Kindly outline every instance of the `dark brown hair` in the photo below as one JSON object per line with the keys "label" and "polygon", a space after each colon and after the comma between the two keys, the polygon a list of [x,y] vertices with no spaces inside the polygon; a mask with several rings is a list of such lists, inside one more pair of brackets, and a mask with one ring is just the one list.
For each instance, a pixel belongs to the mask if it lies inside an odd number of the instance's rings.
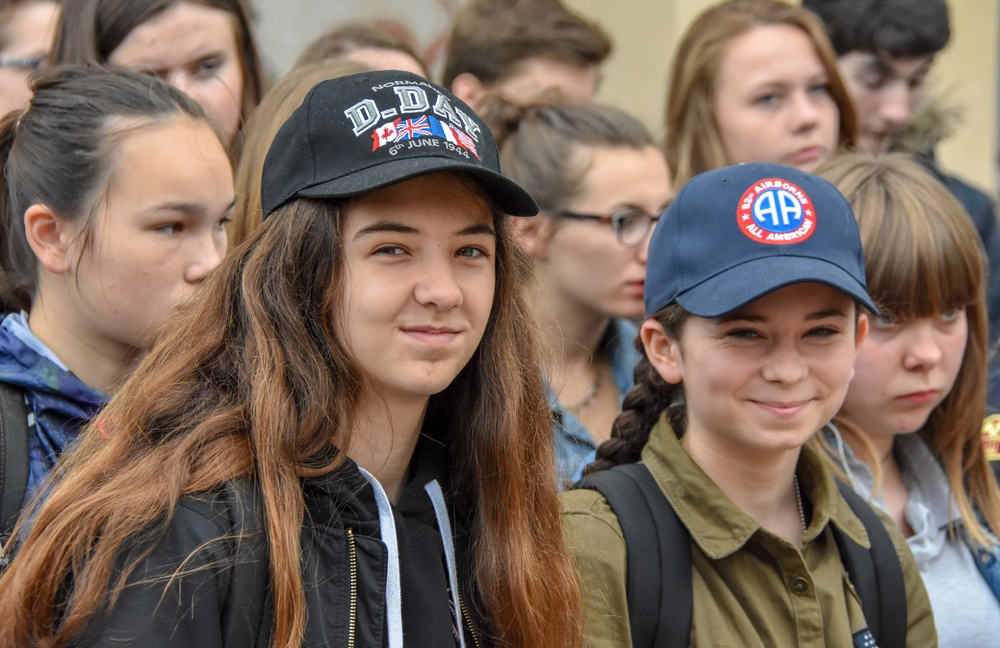
{"label": "dark brown hair", "polygon": [[[672,384],[666,382],[649,361],[641,341],[637,337],[635,344],[641,356],[634,372],[634,385],[623,398],[622,409],[614,424],[611,437],[599,446],[595,461],[586,468],[585,475],[621,464],[637,462],[655,424],[664,413],[677,437],[683,436],[686,426],[686,418],[683,387],[682,383]],[[680,341],[683,328],[690,315],[678,304],[672,303],[652,316],[663,328],[667,336]]]}
{"label": "dark brown hair", "polygon": [[156,78],[129,71],[65,65],[42,71],[34,85],[34,96],[28,110],[11,112],[0,121],[0,165],[4,169],[0,181],[0,231],[3,237],[0,249],[0,299],[9,306],[30,310],[37,286],[37,260],[26,239],[23,216],[31,204],[45,204],[66,221],[89,218],[98,199],[104,192],[115,163],[115,148],[121,134],[147,123],[161,122],[178,115],[205,120],[202,108],[184,94]]}
{"label": "dark brown hair", "polygon": [[400,52],[412,58],[423,69],[423,75],[429,77],[429,72],[425,63],[410,43],[373,23],[359,22],[352,22],[337,27],[317,37],[304,49],[295,62],[293,69],[306,65],[345,55],[357,50],[367,48]]}
{"label": "dark brown hair", "polygon": [[459,74],[470,73],[486,85],[502,82],[514,71],[518,63],[533,57],[544,56],[567,62],[585,65],[598,65],[607,58],[611,50],[611,41],[598,25],[569,10],[558,0],[472,0],[458,13],[451,33],[443,73],[442,85],[449,87]]}

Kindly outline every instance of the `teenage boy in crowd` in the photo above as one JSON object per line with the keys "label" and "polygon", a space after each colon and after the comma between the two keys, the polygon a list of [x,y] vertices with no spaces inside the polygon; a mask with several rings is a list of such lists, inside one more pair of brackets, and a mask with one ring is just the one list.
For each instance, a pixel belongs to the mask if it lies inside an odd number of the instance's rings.
{"label": "teenage boy in crowd", "polygon": [[[824,22],[838,57],[840,71],[853,99],[858,119],[858,148],[874,154],[898,147],[900,135],[913,126],[917,107],[923,98],[926,78],[937,55],[950,40],[950,23],[946,0],[803,0],[803,6],[817,13]],[[1000,333],[1000,234],[992,201],[987,195],[941,169],[934,158],[933,144],[917,155],[939,178],[962,203],[975,224],[984,245],[989,264],[987,302],[992,340]]]}
{"label": "teenage boy in crowd", "polygon": [[552,88],[571,101],[584,102],[592,99],[599,83],[599,66],[611,52],[611,40],[599,26],[566,8],[559,0],[472,0],[458,14],[451,34],[444,67],[442,84],[475,109],[491,91],[498,92],[510,101],[526,104]]}

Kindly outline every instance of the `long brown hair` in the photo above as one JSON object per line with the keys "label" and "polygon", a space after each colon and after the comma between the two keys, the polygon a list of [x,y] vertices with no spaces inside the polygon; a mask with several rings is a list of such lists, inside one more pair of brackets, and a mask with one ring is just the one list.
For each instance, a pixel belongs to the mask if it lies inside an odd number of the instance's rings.
{"label": "long brown hair", "polygon": [[[667,383],[649,360],[641,340],[636,338],[635,345],[641,356],[634,370],[634,385],[623,398],[622,411],[615,420],[611,437],[599,446],[595,461],[584,470],[585,475],[621,464],[638,462],[655,423],[665,413],[673,431],[679,437],[683,435],[686,428],[683,385]],[[649,317],[659,323],[668,337],[680,341],[684,324],[691,315],[675,302]]]}
{"label": "long brown hair", "polygon": [[852,101],[838,71],[836,57],[820,20],[809,11],[778,0],[730,0],[706,9],[689,27],[676,51],[671,70],[666,109],[666,159],[677,189],[699,173],[730,165],[714,117],[715,84],[727,44],[733,39],[759,26],[788,25],[800,29],[809,37],[828,77],[828,90],[839,111],[839,145],[843,148],[853,147],[856,131],[856,118]]}
{"label": "long brown hair", "polygon": [[246,239],[251,230],[259,226],[262,220],[261,199],[261,183],[264,160],[277,132],[313,87],[322,81],[367,70],[363,65],[345,59],[329,59],[295,68],[271,87],[241,130],[242,150],[234,174],[236,201],[232,218],[227,228],[230,246],[234,247]]}
{"label": "long brown hair", "polygon": [[[988,543],[973,509],[978,509],[995,535],[1000,531],[1000,494],[985,456],[980,434],[986,407],[985,395],[988,336],[984,291],[984,260],[976,230],[959,202],[930,172],[910,157],[899,153],[876,157],[858,153],[836,157],[824,164],[818,171],[847,197],[857,218],[865,254],[868,289],[881,310],[903,321],[909,318],[932,316],[964,307],[968,325],[968,337],[961,367],[952,389],[925,424],[933,450],[942,465],[966,527],[976,542]],[[837,419],[844,431],[860,433],[842,413]]]}
{"label": "long brown hair", "polygon": [[[366,377],[335,333],[342,277],[342,232],[351,204],[299,199],[283,205],[214,271],[198,300],[175,314],[166,328],[170,331],[148,355],[57,472],[61,477],[38,512],[22,549],[0,581],[0,646],[64,646],[88,626],[88,622],[121,594],[130,571],[142,555],[118,572],[120,556],[142,535],[163,530],[181,498],[246,474],[258,481],[264,513],[275,621],[273,647],[300,647],[306,616],[300,560],[300,533],[304,512],[300,477],[331,472],[339,461],[316,462],[332,442],[345,451]],[[522,292],[528,265],[513,243],[506,219],[495,210],[497,282],[492,314],[480,345],[467,366],[444,392],[430,398],[427,418],[444,426],[458,523],[473,539],[472,576],[497,645],[504,647],[579,646],[581,629],[578,586],[562,540],[548,417],[528,304]]]}

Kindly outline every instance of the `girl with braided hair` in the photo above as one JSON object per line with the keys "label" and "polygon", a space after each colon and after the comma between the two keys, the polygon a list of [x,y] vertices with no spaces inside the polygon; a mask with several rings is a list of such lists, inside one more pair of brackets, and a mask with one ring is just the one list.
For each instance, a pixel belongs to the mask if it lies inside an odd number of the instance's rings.
{"label": "girl with braided hair", "polygon": [[[901,534],[854,497],[849,504],[819,452],[802,446],[838,411],[849,386],[857,347],[869,329],[865,311],[877,311],[866,290],[864,264],[856,222],[845,199],[826,181],[797,169],[766,163],[751,163],[712,171],[691,179],[661,218],[650,240],[645,298],[647,318],[640,326],[641,358],[612,439],[601,446],[591,472],[638,461],[649,471],[643,495],[655,503],[664,499],[690,538],[691,592],[690,646],[844,646],[883,645],[877,620],[866,617],[867,608],[848,572],[840,549],[842,538],[866,548],[873,530],[898,558],[899,601],[905,595],[905,620],[894,628],[909,647],[937,645],[927,596]],[[581,576],[585,610],[585,646],[640,646],[631,624],[645,625],[629,602],[633,561],[644,562],[638,546],[628,546],[622,507],[616,513],[606,484],[563,493],[564,527]],[[663,591],[681,586],[664,580]],[[641,606],[658,608],[656,601],[643,601]]]}

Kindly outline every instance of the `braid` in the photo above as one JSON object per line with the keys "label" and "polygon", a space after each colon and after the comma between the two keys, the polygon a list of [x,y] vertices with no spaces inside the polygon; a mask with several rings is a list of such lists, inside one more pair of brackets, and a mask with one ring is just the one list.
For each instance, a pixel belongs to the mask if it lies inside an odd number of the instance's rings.
{"label": "braid", "polygon": [[[685,413],[682,384],[668,384],[649,361],[641,342],[637,338],[636,346],[642,355],[634,370],[634,385],[623,399],[622,412],[615,421],[611,437],[598,448],[595,461],[585,469],[584,475],[613,467],[620,464],[637,462],[654,426],[665,410],[674,432],[681,434],[685,426]],[[653,316],[664,328],[668,336],[679,340],[680,330],[688,315],[680,306],[673,303]]]}

